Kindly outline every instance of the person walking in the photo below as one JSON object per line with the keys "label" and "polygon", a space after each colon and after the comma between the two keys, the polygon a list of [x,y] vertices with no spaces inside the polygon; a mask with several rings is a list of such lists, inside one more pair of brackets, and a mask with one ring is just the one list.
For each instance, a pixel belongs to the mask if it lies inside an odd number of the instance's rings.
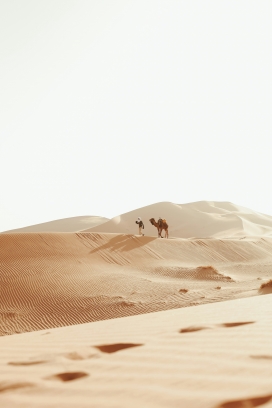
{"label": "person walking", "polygon": [[142,229],[144,229],[144,224],[140,217],[139,216],[136,222],[137,225],[138,223],[139,229],[139,235],[145,236],[144,235],[142,232]]}

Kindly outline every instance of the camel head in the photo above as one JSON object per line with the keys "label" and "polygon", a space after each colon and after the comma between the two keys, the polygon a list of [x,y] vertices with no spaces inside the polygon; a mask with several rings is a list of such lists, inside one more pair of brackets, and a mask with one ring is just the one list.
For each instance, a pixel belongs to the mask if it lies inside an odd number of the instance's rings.
{"label": "camel head", "polygon": [[149,219],[149,220],[152,225],[154,225],[155,221],[155,220],[156,219],[153,218]]}

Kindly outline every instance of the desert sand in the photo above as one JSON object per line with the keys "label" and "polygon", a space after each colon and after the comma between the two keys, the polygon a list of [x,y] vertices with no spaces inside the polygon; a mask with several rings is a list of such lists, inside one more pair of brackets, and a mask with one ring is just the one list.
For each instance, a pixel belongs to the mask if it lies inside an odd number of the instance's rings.
{"label": "desert sand", "polygon": [[154,204],[117,216],[110,220],[100,225],[90,228],[85,229],[86,232],[108,232],[134,234],[138,232],[134,221],[139,217],[143,219],[145,226],[145,234],[152,236],[157,236],[157,229],[151,225],[148,220],[153,217],[157,220],[160,217],[165,218],[169,226],[169,237],[190,238],[219,238],[253,236],[272,236],[272,217],[264,214],[259,213],[243,207],[235,205],[229,202],[221,202],[202,201],[188,204],[176,204],[169,202],[163,202]]}
{"label": "desert sand", "polygon": [[75,232],[80,231],[83,229],[92,228],[105,222],[110,220],[108,218],[97,216],[80,216],[76,217],[73,217],[61,219],[33,225],[3,232],[7,233],[28,232]]}
{"label": "desert sand", "polygon": [[[272,217],[228,203],[201,202],[182,205],[158,203],[119,216],[95,226],[76,232],[7,232],[0,235],[0,365],[0,407],[128,407],[207,407],[238,408],[263,406],[272,407],[272,343],[271,339],[272,327],[271,310],[272,294]],[[157,231],[147,220],[153,216],[167,218],[171,240],[156,238]],[[145,223],[145,236],[138,236],[135,220],[140,215]]]}
{"label": "desert sand", "polygon": [[257,297],[210,304],[193,307],[121,318],[0,338],[0,357],[1,371],[0,394],[1,407],[129,407],[166,407],[219,408],[272,407],[272,349],[271,334],[272,330],[271,307],[272,295]]}

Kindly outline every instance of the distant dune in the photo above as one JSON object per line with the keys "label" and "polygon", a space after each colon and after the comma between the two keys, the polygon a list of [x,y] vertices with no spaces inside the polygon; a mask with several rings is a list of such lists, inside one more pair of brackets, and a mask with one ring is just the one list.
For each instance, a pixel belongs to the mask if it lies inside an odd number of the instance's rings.
{"label": "distant dune", "polygon": [[149,219],[153,217],[157,220],[160,217],[165,218],[169,225],[169,237],[192,238],[222,238],[233,237],[256,236],[272,236],[272,216],[265,215],[237,205],[227,202],[200,201],[200,202],[185,204],[174,204],[170,202],[163,202],[150,205],[118,216],[102,224],[83,230],[86,232],[100,232],[115,233],[138,234],[138,229],[135,223],[137,217],[141,217],[144,222],[145,227],[144,234],[150,236],[157,236],[157,229],[150,224]]}
{"label": "distant dune", "polygon": [[97,216],[77,216],[79,217],[74,217],[61,219],[43,223],[25,227],[8,231],[4,231],[4,233],[31,232],[76,232],[86,228],[92,228],[105,222],[109,220],[108,218]]}
{"label": "distant dune", "polygon": [[150,205],[119,215],[111,219],[98,216],[81,216],[62,219],[2,232],[6,233],[41,232],[94,232],[113,233],[138,234],[138,227],[135,223],[137,217],[141,217],[145,226],[144,233],[145,235],[157,237],[157,229],[150,224],[149,219],[153,217],[157,220],[160,217],[165,218],[169,226],[169,237],[182,238],[216,238],[265,236],[272,237],[272,216],[262,214],[246,208],[227,202],[200,201],[186,204],[176,204],[169,202],[163,202]]}

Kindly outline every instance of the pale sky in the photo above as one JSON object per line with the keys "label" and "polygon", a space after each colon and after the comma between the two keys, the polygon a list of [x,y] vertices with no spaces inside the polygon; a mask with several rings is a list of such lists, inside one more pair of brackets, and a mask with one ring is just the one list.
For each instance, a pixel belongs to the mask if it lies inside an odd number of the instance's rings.
{"label": "pale sky", "polygon": [[272,23],[272,0],[0,0],[0,164],[1,180],[0,231],[71,216],[96,215],[111,217],[158,201],[171,201],[179,204],[202,200],[229,201],[272,216]]}

